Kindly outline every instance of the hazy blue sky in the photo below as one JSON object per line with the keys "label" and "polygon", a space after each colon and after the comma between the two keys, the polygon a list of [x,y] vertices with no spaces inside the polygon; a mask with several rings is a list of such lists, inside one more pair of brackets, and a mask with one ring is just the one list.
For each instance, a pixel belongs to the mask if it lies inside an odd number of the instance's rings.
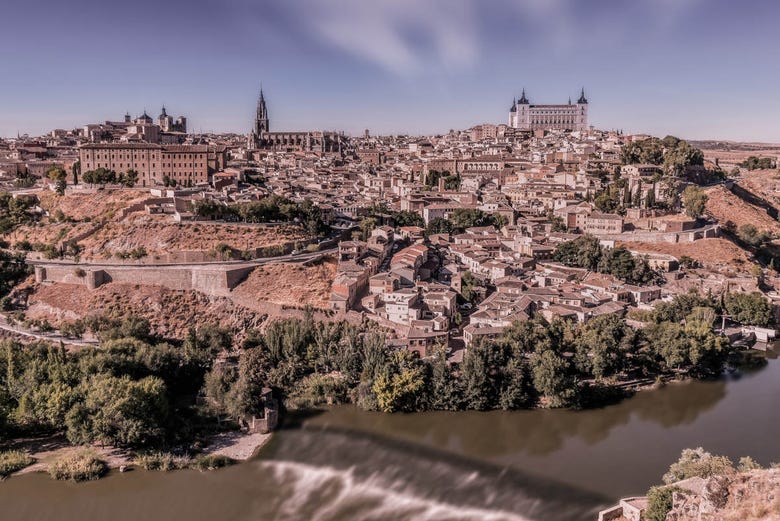
{"label": "hazy blue sky", "polygon": [[191,130],[248,132],[260,84],[264,87],[273,129],[338,129],[357,134],[367,127],[374,133],[431,133],[486,122],[505,123],[511,100],[525,87],[532,103],[560,103],[576,97],[582,85],[591,102],[591,122],[598,127],[687,137],[780,141],[780,0],[455,0],[118,0],[4,0],[0,9],[0,135],[33,134],[121,117],[128,110],[134,117],[145,109],[155,118],[164,102],[172,115],[188,115]]}

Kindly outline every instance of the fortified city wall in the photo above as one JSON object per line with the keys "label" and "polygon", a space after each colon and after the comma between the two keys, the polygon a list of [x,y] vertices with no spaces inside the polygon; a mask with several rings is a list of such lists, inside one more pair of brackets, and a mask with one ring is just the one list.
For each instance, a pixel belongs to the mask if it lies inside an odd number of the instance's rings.
{"label": "fortified city wall", "polygon": [[226,296],[256,267],[251,265],[229,266],[143,267],[139,266],[104,266],[97,268],[87,268],[76,266],[49,266],[35,266],[35,278],[37,283],[61,283],[85,285],[88,289],[95,289],[106,283],[113,282],[147,285],[155,285],[177,290],[195,290],[211,296]]}

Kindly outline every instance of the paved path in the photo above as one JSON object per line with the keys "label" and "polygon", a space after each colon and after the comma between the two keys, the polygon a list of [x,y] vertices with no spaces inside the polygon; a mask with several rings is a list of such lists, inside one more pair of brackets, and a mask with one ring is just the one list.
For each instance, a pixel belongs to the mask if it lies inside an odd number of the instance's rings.
{"label": "paved path", "polygon": [[59,332],[37,332],[18,324],[11,324],[5,315],[0,314],[0,329],[9,332],[38,340],[42,340],[52,342],[61,342],[66,345],[82,347],[93,347],[99,345],[99,342],[87,340],[67,338],[59,334]]}

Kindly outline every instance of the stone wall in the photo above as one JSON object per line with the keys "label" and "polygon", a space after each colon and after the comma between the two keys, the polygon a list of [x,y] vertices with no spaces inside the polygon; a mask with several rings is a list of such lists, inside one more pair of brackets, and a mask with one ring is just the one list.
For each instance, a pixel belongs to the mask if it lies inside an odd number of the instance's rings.
{"label": "stone wall", "polygon": [[705,227],[686,231],[676,232],[624,232],[620,234],[599,234],[595,236],[602,240],[611,240],[627,242],[661,243],[663,242],[676,244],[677,243],[693,242],[705,238],[715,238],[719,236],[719,228],[716,224]]}
{"label": "stone wall", "polygon": [[41,283],[53,282],[85,285],[91,290],[109,282],[161,286],[176,290],[195,290],[213,296],[223,296],[229,294],[232,289],[245,279],[248,274],[256,267],[252,265],[221,266],[150,267],[138,266],[105,266],[98,268],[81,267],[77,265],[48,265],[35,267],[36,282]]}

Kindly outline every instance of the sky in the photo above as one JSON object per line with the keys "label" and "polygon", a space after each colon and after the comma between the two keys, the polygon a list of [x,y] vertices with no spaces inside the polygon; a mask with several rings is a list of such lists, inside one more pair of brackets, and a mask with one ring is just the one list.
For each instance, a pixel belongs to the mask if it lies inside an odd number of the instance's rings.
{"label": "sky", "polygon": [[723,139],[780,142],[780,2],[771,0],[122,0],[3,0],[0,16],[0,136],[37,135],[55,128],[70,128],[147,112],[155,118],[164,103],[170,115],[187,115],[190,131],[247,133],[251,127],[261,84],[267,101],[272,130],[342,130],[352,134],[433,134],[483,123],[505,123],[512,100],[524,87],[531,103],[565,103],[584,87],[589,100],[590,123],[599,129],[621,129],[627,133],[671,134],[690,139]]}

